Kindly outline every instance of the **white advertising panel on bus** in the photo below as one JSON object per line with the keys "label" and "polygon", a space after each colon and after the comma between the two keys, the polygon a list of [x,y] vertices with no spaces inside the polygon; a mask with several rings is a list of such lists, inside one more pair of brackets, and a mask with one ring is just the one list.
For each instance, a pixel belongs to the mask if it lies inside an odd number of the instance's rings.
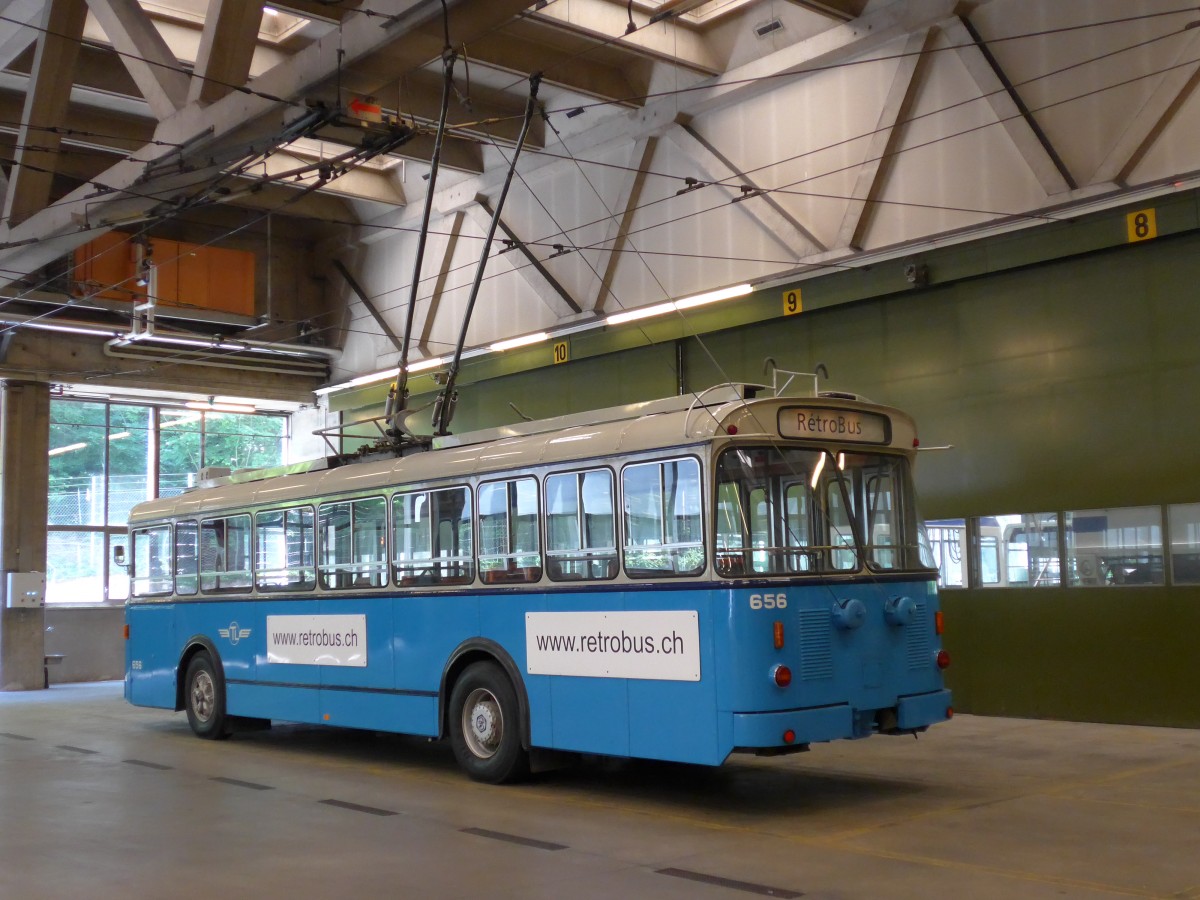
{"label": "white advertising panel on bus", "polygon": [[874,413],[821,408],[785,407],[778,412],[779,433],[782,437],[862,443],[885,444],[890,441],[889,421],[886,416]]}
{"label": "white advertising panel on bus", "polygon": [[683,681],[700,681],[700,652],[697,611],[611,611],[607,612],[554,612],[526,614],[527,666],[529,674]]}
{"label": "white advertising panel on bus", "polygon": [[367,667],[367,632],[365,615],[297,615],[293,616],[266,616],[267,662],[279,664]]}

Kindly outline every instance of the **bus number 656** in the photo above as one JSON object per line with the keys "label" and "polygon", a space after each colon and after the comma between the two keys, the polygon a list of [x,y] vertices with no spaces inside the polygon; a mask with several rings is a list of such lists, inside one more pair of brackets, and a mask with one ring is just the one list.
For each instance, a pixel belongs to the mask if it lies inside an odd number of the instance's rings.
{"label": "bus number 656", "polygon": [[765,609],[783,609],[787,607],[787,600],[786,593],[751,594],[749,597],[749,607],[754,610]]}

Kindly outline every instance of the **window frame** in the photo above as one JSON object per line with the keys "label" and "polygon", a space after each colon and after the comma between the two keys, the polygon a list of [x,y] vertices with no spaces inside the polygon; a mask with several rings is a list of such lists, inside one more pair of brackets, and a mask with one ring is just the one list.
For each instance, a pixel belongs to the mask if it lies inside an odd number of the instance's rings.
{"label": "window frame", "polygon": [[[200,577],[200,522],[197,516],[173,520],[174,534],[172,546],[173,550],[173,568],[174,592],[176,596],[195,596],[199,595]],[[191,589],[186,591],[180,589],[179,584],[181,576],[180,568],[179,537],[181,525],[192,526],[193,530],[193,554],[191,558],[193,569],[190,574],[186,573],[182,576],[194,579]]]}
{"label": "window frame", "polygon": [[[542,477],[542,520],[544,529],[543,544],[544,568],[547,578],[553,583],[564,583],[606,581],[614,580],[620,573],[621,539],[620,506],[621,498],[618,474],[612,466],[599,465],[585,468],[570,468],[546,472]],[[606,473],[609,479],[610,494],[613,505],[611,535],[613,542],[611,548],[575,548],[571,550],[551,550],[551,545],[550,481],[554,478],[575,476],[576,481],[577,521],[580,527],[580,544],[584,539],[582,518],[586,512],[582,501],[583,477],[595,473]],[[550,563],[555,556],[573,562],[586,562],[589,569],[594,562],[610,561],[605,574],[591,577],[587,575],[572,577],[561,571],[556,574],[555,567]],[[611,556],[598,551],[611,549]]]}
{"label": "window frame", "polygon": [[[130,597],[142,598],[170,596],[174,591],[174,528],[171,522],[159,522],[139,526],[130,530]],[[140,591],[136,589],[140,579],[137,568],[139,538],[144,537],[149,538],[153,532],[165,532],[167,538],[165,544],[168,550],[166,560],[166,574],[158,576],[160,582],[167,584],[166,589]],[[149,555],[147,560],[152,566],[155,561],[153,550],[155,544],[151,538],[151,546],[147,551]],[[151,586],[155,583],[153,574],[144,577]],[[165,561],[160,555],[157,560],[160,564]]]}
{"label": "window frame", "polygon": [[[389,549],[387,562],[392,583],[399,588],[452,585],[460,586],[474,583],[478,565],[476,550],[476,499],[471,484],[463,483],[406,488],[393,492],[388,501],[389,529]],[[427,563],[423,567],[429,569],[428,580],[421,580],[424,576],[401,575],[402,568],[397,557],[400,520],[396,507],[406,498],[418,495],[428,496],[439,493],[447,493],[453,491],[461,491],[469,505],[469,513],[466,519],[467,531],[470,542],[467,555],[447,557],[431,555],[427,560],[414,560],[413,568],[422,568],[415,563]],[[466,574],[455,576],[442,576],[438,574],[439,569],[449,563],[466,569]],[[431,554],[440,548],[440,541],[431,516],[429,550]],[[434,504],[429,499],[430,509]]]}
{"label": "window frame", "polygon": [[[250,593],[254,590],[255,576],[254,570],[253,517],[249,512],[230,512],[223,515],[200,518],[199,545],[199,564],[198,571],[200,595],[214,595]],[[228,559],[230,546],[229,540],[230,522],[239,519],[245,519],[246,525],[243,532],[246,536],[245,557],[250,568],[232,570],[224,566]],[[222,522],[221,569],[206,570],[204,560],[205,526],[216,522]],[[229,586],[221,586],[221,576],[235,576],[246,576],[246,583]],[[206,576],[213,576],[213,586],[206,587]]]}
{"label": "window frame", "polygon": [[[318,541],[317,534],[318,530],[316,508],[312,502],[257,510],[253,514],[253,526],[252,551],[254,591],[265,593],[277,593],[291,591],[307,592],[315,590],[318,583],[317,545]],[[287,543],[287,517],[289,513],[307,511],[310,515],[310,525],[313,535],[312,551],[313,557],[309,565],[312,575],[311,581],[291,582],[285,585],[276,585],[264,584],[261,579],[267,574],[289,573],[289,568],[267,570],[259,567],[260,551],[259,537],[260,533],[260,517],[278,513],[283,515],[283,529],[285,562],[289,551]],[[302,562],[296,569],[304,572],[306,565]]]}
{"label": "window frame", "polygon": [[[673,579],[702,577],[708,571],[708,549],[706,541],[705,506],[705,496],[708,492],[703,460],[695,454],[682,454],[674,456],[629,460],[623,463],[620,468],[619,487],[621,530],[620,559],[622,572],[632,581]],[[700,533],[698,540],[681,543],[661,543],[657,545],[630,545],[630,529],[626,520],[628,513],[626,502],[626,475],[630,470],[642,467],[657,466],[659,470],[659,489],[663,486],[662,467],[670,463],[690,462],[696,466],[696,482],[698,489],[699,510],[696,516]],[[670,570],[657,570],[629,565],[630,551],[654,549],[674,554],[670,557],[672,565]],[[688,572],[675,571],[675,562],[683,550],[697,546],[701,552],[698,566]],[[664,525],[667,519],[659,508],[660,536],[666,537]]]}
{"label": "window frame", "polygon": [[[475,548],[476,570],[480,581],[486,585],[529,584],[539,582],[546,571],[546,561],[543,530],[544,520],[542,505],[542,480],[535,472],[514,473],[510,476],[479,480],[475,485]],[[532,481],[534,488],[533,495],[536,506],[533,534],[538,543],[533,551],[514,551],[513,506],[506,494],[507,554],[484,554],[483,527],[483,490],[498,485],[512,485],[522,481]],[[504,568],[484,569],[484,558],[505,560]],[[537,563],[532,566],[516,566],[514,561],[522,557],[537,557]]]}
{"label": "window frame", "polygon": [[[322,502],[315,502],[317,538],[316,551],[317,584],[323,591],[338,592],[353,590],[376,590],[390,586],[390,506],[389,497],[381,492],[347,497],[327,498]],[[366,563],[353,562],[337,563],[332,567],[325,564],[325,529],[322,525],[322,511],[328,507],[346,504],[350,506],[350,557],[354,556],[356,544],[356,514],[354,508],[358,504],[375,500],[381,501],[383,506],[383,530],[384,544],[381,556]],[[350,583],[342,586],[331,585],[328,580],[329,571],[336,566],[339,575],[343,569],[355,577]],[[380,583],[358,584],[358,580],[365,574],[369,581],[374,573],[380,574]],[[365,572],[361,570],[364,566],[368,567]]]}

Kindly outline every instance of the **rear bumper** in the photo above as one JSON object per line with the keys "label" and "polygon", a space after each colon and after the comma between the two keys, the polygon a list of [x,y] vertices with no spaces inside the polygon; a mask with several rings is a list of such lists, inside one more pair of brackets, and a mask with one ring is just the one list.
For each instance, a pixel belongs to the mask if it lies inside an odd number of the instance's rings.
{"label": "rear bumper", "polygon": [[897,724],[900,729],[909,730],[920,728],[947,720],[952,703],[951,692],[947,690],[939,690],[932,693],[901,697],[897,705]]}
{"label": "rear bumper", "polygon": [[791,730],[795,736],[791,743],[797,745],[853,737],[853,713],[848,704],[810,709],[803,709],[769,713],[734,713],[734,747],[746,749],[789,746],[782,735]]}
{"label": "rear bumper", "polygon": [[[733,718],[734,746],[739,749],[771,748],[864,737],[870,734],[876,710],[855,710],[847,704],[833,706],[766,713],[734,713]],[[951,701],[950,690],[940,690],[931,693],[901,697],[895,707],[897,727],[905,731],[920,729],[946,720]],[[785,741],[784,734],[791,731],[795,738],[790,742]]]}

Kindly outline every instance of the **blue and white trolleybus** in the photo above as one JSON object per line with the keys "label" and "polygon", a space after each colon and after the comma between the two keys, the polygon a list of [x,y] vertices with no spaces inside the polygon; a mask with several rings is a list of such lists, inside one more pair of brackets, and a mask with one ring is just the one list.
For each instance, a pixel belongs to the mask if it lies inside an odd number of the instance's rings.
{"label": "blue and white trolleybus", "polygon": [[216,479],[181,495],[139,504],[130,517],[126,698],[136,705],[186,711],[192,729],[203,738],[223,738],[239,720],[282,720],[447,737],[461,766],[475,779],[500,783],[527,773],[531,752],[551,750],[720,765],[732,752],[782,753],[837,739],[919,732],[952,716],[934,568],[910,478],[917,432],[908,415],[845,395],[770,397],[759,387],[725,385],[692,397],[680,397],[437,439],[425,451],[352,462],[340,458]]}

